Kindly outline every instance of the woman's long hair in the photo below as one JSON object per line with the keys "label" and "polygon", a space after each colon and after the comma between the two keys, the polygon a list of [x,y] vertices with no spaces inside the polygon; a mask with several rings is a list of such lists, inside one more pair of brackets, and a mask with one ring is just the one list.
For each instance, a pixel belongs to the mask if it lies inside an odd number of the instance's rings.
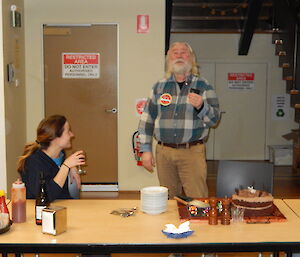
{"label": "woman's long hair", "polygon": [[173,68],[171,64],[170,66],[170,59],[169,61],[170,56],[170,52],[174,46],[178,44],[182,44],[186,46],[188,49],[190,53],[191,62],[192,66],[191,69],[191,73],[196,76],[199,76],[199,68],[196,61],[196,57],[195,54],[193,50],[189,44],[185,42],[176,42],[172,43],[167,53],[165,64],[166,69],[165,72],[165,78],[169,78],[172,74],[173,72]]}
{"label": "woman's long hair", "polygon": [[26,159],[38,149],[47,149],[50,145],[51,141],[55,139],[56,138],[61,136],[64,130],[64,124],[66,123],[66,119],[64,116],[60,115],[53,115],[49,117],[42,120],[39,125],[37,129],[37,137],[35,142],[29,143],[25,145],[23,155],[19,157],[17,168],[18,172],[22,172],[23,171]]}

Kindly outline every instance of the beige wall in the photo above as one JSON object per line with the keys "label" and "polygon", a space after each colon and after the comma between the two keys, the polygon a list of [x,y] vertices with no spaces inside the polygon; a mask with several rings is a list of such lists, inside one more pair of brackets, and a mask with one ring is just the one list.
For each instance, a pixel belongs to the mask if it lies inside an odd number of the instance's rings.
{"label": "beige wall", "polygon": [[1,2],[0,7],[0,189],[6,190],[7,183],[6,178],[7,178],[6,173],[6,160],[5,155],[6,157],[5,140],[5,124],[4,103],[4,74],[3,65],[4,59],[2,54],[3,52],[3,22],[2,3],[4,2]]}
{"label": "beige wall", "polygon": [[272,43],[272,34],[254,34],[250,47],[248,55],[244,56],[239,56],[238,54],[239,34],[171,34],[171,42],[180,41],[186,41],[190,43],[196,53],[198,62],[201,68],[201,61],[222,62],[230,62],[234,63],[238,62],[243,63],[268,63],[267,92],[266,128],[266,151],[265,158],[268,158],[268,145],[287,144],[292,144],[292,142],[284,139],[282,135],[289,133],[292,128],[297,128],[298,124],[294,122],[294,109],[290,109],[290,120],[271,120],[271,101],[272,95],[276,95],[285,94],[286,90],[286,83],[282,79],[282,68],[279,67],[279,60],[278,56],[275,56],[275,47]]}
{"label": "beige wall", "polygon": [[[11,26],[11,21],[10,6],[14,4],[18,7],[17,11],[21,13],[22,19],[22,24],[24,21],[24,16],[23,9],[24,11],[23,0],[16,0],[12,1],[6,0],[2,0],[3,30],[3,61],[4,69],[0,70],[4,72],[1,82],[4,81],[5,111],[5,130],[6,152],[6,168],[7,169],[1,167],[1,171],[6,170],[6,174],[7,190],[10,191],[11,185],[12,183],[19,175],[16,170],[17,157],[22,153],[22,150],[26,141],[26,114],[25,91],[25,71],[24,64],[25,66],[24,51],[24,23],[21,28],[15,28]],[[15,70],[15,82],[9,84],[7,77],[7,64],[11,63],[14,64]],[[1,166],[5,164],[0,160]],[[1,184],[0,188],[3,188]]]}
{"label": "beige wall", "polygon": [[[10,144],[7,144],[7,149],[10,153],[7,158],[7,175],[9,184],[16,174],[13,164],[23,148],[23,134],[27,127],[26,141],[30,141],[35,139],[36,126],[43,117],[44,113],[42,29],[42,24],[69,24],[92,23],[119,23],[119,112],[118,117],[119,157],[118,161],[119,169],[119,184],[121,190],[137,190],[144,186],[157,184],[156,173],[152,174],[148,173],[142,168],[135,165],[131,148],[131,135],[137,129],[138,118],[135,114],[134,107],[136,98],[147,97],[154,82],[163,76],[164,56],[164,0],[90,0],[86,1],[76,0],[56,0],[46,1],[26,0],[24,8],[25,13],[26,77],[26,101],[27,105],[26,118],[26,128],[22,125],[25,111],[22,91],[25,84],[21,81],[19,89],[5,85],[6,102],[7,136],[3,135],[5,129],[0,129],[0,178],[6,178],[6,164],[3,157],[6,153],[4,146],[5,140],[9,140]],[[281,70],[278,66],[278,58],[274,54],[274,47],[270,42],[271,35],[258,34],[254,36],[248,56],[237,56],[237,50],[239,35],[235,34],[173,34],[171,38],[173,41],[182,40],[189,41],[196,51],[199,61],[204,60],[262,61],[267,62],[269,67],[268,88],[267,134],[266,144],[284,144],[288,143],[280,136],[296,126],[292,119],[288,122],[272,121],[270,117],[270,101],[272,94],[280,94],[285,92],[285,85],[281,78]],[[136,18],[137,14],[150,14],[150,32],[146,34],[136,34]],[[15,30],[8,29],[3,32],[8,43],[5,47],[16,48],[12,45],[16,42]],[[8,0],[3,0],[3,6],[4,24],[9,18],[7,8]],[[16,58],[14,51],[7,48],[7,60]],[[6,179],[0,179],[0,188],[6,186]],[[0,78],[4,76],[2,72],[3,60],[0,59]],[[16,123],[23,129],[14,134]],[[0,84],[0,90],[4,90],[3,77]],[[0,117],[4,110],[4,106],[0,106]],[[0,126],[4,126],[4,117],[0,122]],[[18,138],[13,142],[12,134]],[[2,94],[0,94],[0,104],[5,100],[1,101]],[[16,4],[23,1],[15,0]],[[3,38],[0,34],[0,43]]]}
{"label": "beige wall", "polygon": [[[35,140],[35,133],[37,125],[44,115],[43,68],[43,59],[42,24],[115,23],[119,24],[119,104],[118,123],[119,185],[121,190],[137,190],[145,186],[158,184],[156,173],[151,174],[135,164],[131,147],[131,137],[133,132],[137,130],[138,118],[135,114],[135,99],[148,96],[153,83],[163,76],[164,62],[164,15],[165,11],[164,0],[90,0],[86,1],[78,0],[55,0],[47,1],[25,0],[25,20],[26,66],[27,102],[27,141]],[[146,34],[136,34],[136,16],[140,14],[148,14],[150,18],[150,32]]]}

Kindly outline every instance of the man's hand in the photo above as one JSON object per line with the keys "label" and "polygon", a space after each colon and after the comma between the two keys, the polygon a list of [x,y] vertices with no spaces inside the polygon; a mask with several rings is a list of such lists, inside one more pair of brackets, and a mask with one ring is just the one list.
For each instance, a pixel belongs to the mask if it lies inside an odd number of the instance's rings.
{"label": "man's hand", "polygon": [[144,152],[142,155],[142,163],[145,169],[146,169],[150,172],[153,172],[153,168],[155,167],[155,160],[153,156],[152,152]]}
{"label": "man's hand", "polygon": [[194,93],[189,93],[188,96],[189,101],[191,105],[197,109],[200,109],[203,104],[203,99],[201,95]]}

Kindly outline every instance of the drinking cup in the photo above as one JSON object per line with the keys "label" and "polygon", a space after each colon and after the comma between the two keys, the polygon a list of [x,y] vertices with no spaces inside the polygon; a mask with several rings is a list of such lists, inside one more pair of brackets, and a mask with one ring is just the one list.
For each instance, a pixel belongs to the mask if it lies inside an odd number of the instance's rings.
{"label": "drinking cup", "polygon": [[233,223],[237,223],[244,222],[244,211],[245,209],[240,207],[234,206],[231,209],[231,213],[232,221]]}

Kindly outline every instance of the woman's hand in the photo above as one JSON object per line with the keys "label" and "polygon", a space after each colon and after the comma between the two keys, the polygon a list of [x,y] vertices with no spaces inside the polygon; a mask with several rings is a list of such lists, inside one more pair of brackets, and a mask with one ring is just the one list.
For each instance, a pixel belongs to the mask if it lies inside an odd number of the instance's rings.
{"label": "woman's hand", "polygon": [[[70,156],[65,160],[61,166],[59,171],[55,177],[54,176],[54,181],[62,188],[65,182],[69,172],[69,170],[73,173],[73,170],[77,171],[77,167],[75,166],[81,165],[85,165],[85,156],[84,151],[80,150],[81,151],[77,151]],[[80,178],[78,179],[76,175],[72,174],[76,182],[78,187],[80,187]],[[66,168],[67,166],[69,169]]]}
{"label": "woman's hand", "polygon": [[77,167],[75,166],[81,165],[85,165],[85,156],[84,151],[80,150],[78,151],[77,151],[67,158],[64,162],[64,164],[68,166],[70,168]]}

